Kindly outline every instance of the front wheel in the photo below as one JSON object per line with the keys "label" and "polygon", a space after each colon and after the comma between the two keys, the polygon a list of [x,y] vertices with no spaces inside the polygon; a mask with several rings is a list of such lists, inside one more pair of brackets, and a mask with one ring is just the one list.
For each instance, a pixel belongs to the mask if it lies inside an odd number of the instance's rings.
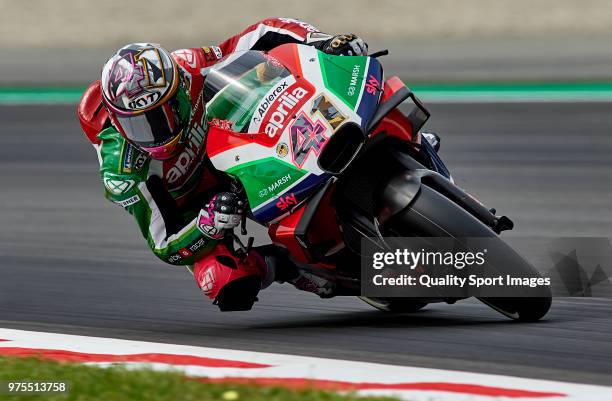
{"label": "front wheel", "polygon": [[[408,207],[393,217],[385,226],[385,235],[391,236],[452,237],[456,238],[477,237],[495,238],[499,243],[500,248],[507,248],[508,252],[504,252],[505,255],[511,255],[512,259],[511,263],[505,262],[501,266],[512,265],[512,271],[500,272],[500,274],[514,274],[537,278],[540,274],[524,259],[503,241],[489,228],[448,198],[426,185],[421,185],[418,195]],[[542,288],[542,294],[537,297],[495,298],[497,297],[478,298],[484,303],[495,310],[510,318],[518,321],[531,322],[541,319],[549,311],[551,304],[551,296],[550,287]]]}
{"label": "front wheel", "polygon": [[551,296],[547,297],[540,297],[536,298],[532,297],[526,298],[478,298],[479,300],[500,313],[514,320],[525,322],[534,322],[540,320],[549,311],[551,304]]}

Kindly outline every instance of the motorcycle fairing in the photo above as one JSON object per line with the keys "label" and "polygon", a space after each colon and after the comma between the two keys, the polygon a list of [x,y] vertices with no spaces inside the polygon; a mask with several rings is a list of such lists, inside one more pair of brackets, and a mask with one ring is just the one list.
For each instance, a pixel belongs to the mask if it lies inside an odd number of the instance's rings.
{"label": "motorcycle fairing", "polygon": [[[252,67],[226,80],[228,85],[211,91],[207,109],[208,130],[207,152],[214,167],[238,178],[244,186],[254,219],[264,225],[278,220],[296,208],[330,177],[317,163],[318,156],[329,139],[340,127],[349,122],[365,127],[373,114],[381,94],[382,70],[377,60],[366,57],[343,57],[326,55],[309,46],[288,44],[275,49],[265,56],[262,52],[249,51],[250,55],[233,57]],[[257,81],[269,71],[261,72],[263,64],[272,71],[271,78],[258,86]],[[239,101],[242,95],[249,103],[249,112]],[[232,63],[221,63],[226,70],[231,69]],[[240,96],[240,85],[246,88]],[[216,72],[220,77],[225,72]],[[247,116],[251,121],[245,123]]]}

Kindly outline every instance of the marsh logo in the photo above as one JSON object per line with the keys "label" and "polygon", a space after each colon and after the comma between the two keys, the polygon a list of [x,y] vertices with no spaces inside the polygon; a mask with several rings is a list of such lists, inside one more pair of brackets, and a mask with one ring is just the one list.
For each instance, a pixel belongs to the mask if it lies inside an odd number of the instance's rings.
{"label": "marsh logo", "polygon": [[351,79],[349,83],[349,86],[347,90],[347,95],[352,96],[355,94],[357,84],[361,66],[362,65],[356,64],[353,67],[351,75]]}
{"label": "marsh logo", "polygon": [[291,174],[286,174],[286,175],[280,178],[276,181],[270,185],[268,187],[268,191],[271,192],[275,192],[280,188],[284,187],[287,184],[292,181],[292,179]]}

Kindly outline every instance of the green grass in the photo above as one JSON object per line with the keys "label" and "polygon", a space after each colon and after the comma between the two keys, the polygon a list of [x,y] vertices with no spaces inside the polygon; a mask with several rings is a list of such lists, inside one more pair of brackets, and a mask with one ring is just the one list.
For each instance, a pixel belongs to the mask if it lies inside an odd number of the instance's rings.
{"label": "green grass", "polygon": [[177,372],[158,372],[147,369],[129,370],[121,366],[112,367],[108,369],[74,364],[65,364],[29,358],[0,358],[0,381],[14,380],[19,381],[70,381],[70,393],[58,394],[26,394],[20,395],[8,394],[0,388],[0,400],[88,401],[228,401],[232,400],[241,401],[346,401],[350,400],[371,401],[394,400],[389,398],[358,397],[354,395],[340,395],[332,392],[313,390],[292,390],[276,387],[262,387],[250,385],[216,384],[199,382],[188,378]]}

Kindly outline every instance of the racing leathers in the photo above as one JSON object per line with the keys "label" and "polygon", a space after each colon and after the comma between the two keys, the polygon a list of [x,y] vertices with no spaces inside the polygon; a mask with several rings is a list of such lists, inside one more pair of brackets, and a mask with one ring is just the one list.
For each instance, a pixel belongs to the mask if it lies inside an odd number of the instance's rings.
{"label": "racing leathers", "polygon": [[[368,50],[361,39],[348,35],[331,36],[322,33],[308,23],[286,18],[269,18],[249,27],[241,33],[226,40],[217,46],[181,49],[171,53],[181,70],[192,106],[191,120],[185,146],[179,154],[167,160],[154,160],[126,140],[110,123],[106,109],[102,106],[99,81],[94,82],[85,92],[78,109],[82,127],[98,153],[101,177],[104,185],[106,198],[125,209],[133,216],[153,253],[165,262],[174,265],[193,265],[197,283],[210,298],[216,298],[223,283],[217,279],[223,275],[210,271],[235,263],[230,268],[239,270],[248,264],[250,273],[255,272],[264,282],[267,266],[261,260],[239,261],[221,263],[218,254],[225,247],[220,241],[221,234],[208,224],[216,219],[209,215],[203,220],[201,211],[206,205],[213,204],[215,195],[230,190],[223,177],[214,174],[205,153],[206,130],[203,97],[203,86],[208,70],[225,55],[242,50],[269,50],[284,43],[299,43],[310,44],[322,49],[345,48],[348,55]],[[216,278],[212,287],[208,279],[211,274]],[[206,255],[217,255],[215,260],[207,260]]]}

